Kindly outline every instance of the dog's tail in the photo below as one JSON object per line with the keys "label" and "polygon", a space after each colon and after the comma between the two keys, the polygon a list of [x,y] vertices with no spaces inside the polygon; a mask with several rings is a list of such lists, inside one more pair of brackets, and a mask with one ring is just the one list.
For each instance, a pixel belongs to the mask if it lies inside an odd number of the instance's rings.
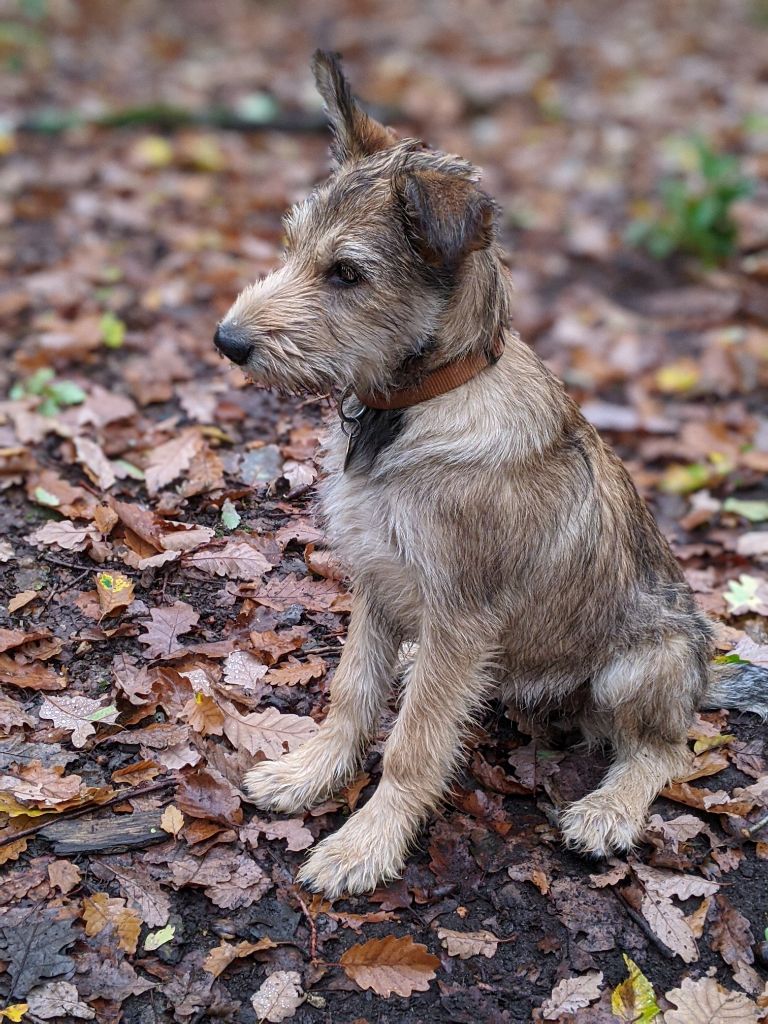
{"label": "dog's tail", "polygon": [[750,712],[768,720],[768,669],[745,661],[723,661],[713,663],[710,667],[710,677],[709,684],[700,705],[702,709],[725,708]]}

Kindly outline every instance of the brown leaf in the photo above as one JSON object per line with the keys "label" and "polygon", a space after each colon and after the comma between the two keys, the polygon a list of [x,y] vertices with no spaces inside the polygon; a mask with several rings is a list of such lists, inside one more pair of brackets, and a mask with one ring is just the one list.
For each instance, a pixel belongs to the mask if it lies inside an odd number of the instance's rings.
{"label": "brown leaf", "polygon": [[200,614],[184,601],[176,601],[172,606],[156,608],[150,610],[151,622],[146,628],[145,634],[139,637],[139,642],[147,646],[146,655],[151,658],[161,658],[173,654],[182,646],[178,641],[179,636],[190,631],[197,624]]}
{"label": "brown leaf", "polygon": [[245,540],[230,539],[223,544],[212,544],[190,554],[184,555],[184,564],[190,567],[199,569],[211,576],[224,576],[235,579],[250,580],[258,579],[264,574],[272,570],[272,565],[254,545]]}
{"label": "brown leaf", "polygon": [[10,792],[18,801],[36,806],[52,808],[73,798],[81,791],[82,778],[77,775],[64,776],[64,767],[58,766],[51,768],[44,767],[40,761],[33,761],[19,768],[18,775],[5,774],[0,780],[0,791]]}
{"label": "brown leaf", "polygon": [[160,821],[160,825],[162,829],[172,835],[177,836],[186,823],[182,813],[174,804],[169,804],[164,810]]}
{"label": "brown leaf", "polygon": [[675,988],[666,993],[666,998],[673,1004],[673,1008],[665,1012],[664,1017],[665,1024],[758,1024],[760,1015],[756,1004],[742,993],[726,990],[714,978],[704,977],[696,980],[684,978],[679,988]]}
{"label": "brown leaf", "polygon": [[81,436],[74,438],[76,457],[91,481],[103,489],[107,489],[113,485],[117,479],[112,465],[101,447],[93,441]]}
{"label": "brown leaf", "polygon": [[271,939],[264,937],[255,942],[241,941],[236,946],[225,941],[218,946],[211,949],[203,962],[203,968],[217,978],[235,959],[248,957],[253,953],[272,948],[276,945]]}
{"label": "brown leaf", "polygon": [[234,747],[246,749],[251,755],[261,751],[270,759],[277,759],[285,752],[295,749],[316,733],[318,726],[311,718],[281,713],[273,708],[268,708],[264,711],[241,715],[231,704],[222,704],[225,715],[224,733]]}
{"label": "brown leaf", "polygon": [[10,615],[29,604],[34,600],[42,596],[40,592],[35,590],[28,590],[17,593],[8,603],[8,611]]}
{"label": "brown leaf", "polygon": [[474,956],[481,955],[491,959],[497,951],[499,939],[491,932],[486,930],[475,932],[461,932],[441,927],[436,930],[443,946],[450,956],[455,956],[463,960]]}
{"label": "brown leaf", "polygon": [[192,817],[209,819],[231,825],[242,824],[243,814],[240,804],[240,798],[233,786],[213,769],[200,768],[194,771],[184,773],[180,778],[175,799],[179,809]]}
{"label": "brown leaf", "polygon": [[104,572],[96,573],[95,580],[100,608],[103,616],[108,616],[121,611],[130,605],[133,600],[134,592],[134,584],[129,578],[119,573]]}
{"label": "brown leaf", "polygon": [[295,971],[275,971],[269,975],[250,1000],[259,1022],[267,1021],[271,1024],[277,1024],[292,1017],[297,1009],[304,1001],[306,997],[301,986],[301,975]]}
{"label": "brown leaf", "polygon": [[224,714],[215,700],[211,697],[199,692],[187,702],[182,710],[181,717],[185,719],[195,731],[205,736],[210,735],[219,736],[223,734]]}
{"label": "brown leaf", "polygon": [[301,851],[312,845],[314,841],[314,837],[310,830],[304,827],[302,819],[298,818],[268,822],[254,817],[241,832],[241,838],[255,848],[258,846],[258,834],[262,832],[267,840],[281,839],[287,840],[287,849],[293,851]]}
{"label": "brown leaf", "polygon": [[80,884],[81,878],[81,873],[79,868],[70,861],[64,860],[54,860],[48,867],[48,876],[52,887],[57,887],[63,894],[67,894],[74,888]]}
{"label": "brown leaf", "polygon": [[118,937],[118,946],[131,955],[136,951],[142,921],[136,911],[126,907],[124,899],[111,898],[108,894],[98,892],[83,899],[83,911],[82,915],[87,936],[95,936],[112,924]]}
{"label": "brown leaf", "polygon": [[734,907],[724,895],[719,894],[715,896],[716,915],[710,929],[710,944],[730,966],[734,967],[741,962],[751,964],[754,960],[753,946],[755,941],[749,920]]}
{"label": "brown leaf", "polygon": [[175,437],[151,450],[145,472],[146,489],[150,495],[156,495],[162,488],[175,480],[190,467],[193,459],[203,446],[203,439],[196,429],[191,428],[182,431]]}
{"label": "brown leaf", "polygon": [[564,1014],[572,1014],[577,1010],[589,1005],[600,997],[603,980],[602,972],[593,972],[575,977],[565,978],[556,984],[549,998],[542,1004],[541,1011],[544,1020],[560,1020]]}
{"label": "brown leaf", "polygon": [[68,981],[49,982],[34,989],[26,997],[30,1014],[37,1020],[59,1020],[65,1017],[69,1020],[93,1020],[96,1015],[95,1011],[79,999],[77,988]]}
{"label": "brown leaf", "polygon": [[390,935],[380,939],[373,939],[350,948],[339,958],[346,975],[364,989],[370,989],[382,996],[388,996],[393,993],[407,998],[415,991],[426,991],[440,963],[439,958],[430,953],[425,946],[413,942],[410,936],[397,937]]}
{"label": "brown leaf", "polygon": [[[39,718],[51,720],[55,726],[71,733],[71,741],[75,747],[81,748],[95,731],[94,716],[103,710],[103,704],[99,701],[78,694],[76,695],[58,696],[54,698],[44,698],[39,712]],[[116,707],[110,714],[98,716],[98,723],[113,723],[118,714]]]}
{"label": "brown leaf", "polygon": [[36,546],[54,546],[69,551],[83,551],[101,539],[98,531],[93,525],[77,526],[70,522],[65,520],[57,522],[50,522],[40,527],[27,536],[28,542]]}
{"label": "brown leaf", "polygon": [[278,667],[272,668],[265,677],[265,682],[274,685],[305,685],[312,680],[321,678],[327,670],[327,666],[324,660],[318,656],[309,654],[305,661],[301,662],[292,658]]}

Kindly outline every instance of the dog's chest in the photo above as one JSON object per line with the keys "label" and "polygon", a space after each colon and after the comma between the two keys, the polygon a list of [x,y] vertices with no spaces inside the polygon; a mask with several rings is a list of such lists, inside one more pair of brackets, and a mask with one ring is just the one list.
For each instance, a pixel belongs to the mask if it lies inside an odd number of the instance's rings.
{"label": "dog's chest", "polygon": [[421,606],[419,577],[403,541],[402,507],[398,508],[397,499],[385,485],[372,484],[337,472],[325,483],[323,505],[332,544],[354,580],[373,587],[377,597],[390,612],[396,611],[405,626],[417,628]]}

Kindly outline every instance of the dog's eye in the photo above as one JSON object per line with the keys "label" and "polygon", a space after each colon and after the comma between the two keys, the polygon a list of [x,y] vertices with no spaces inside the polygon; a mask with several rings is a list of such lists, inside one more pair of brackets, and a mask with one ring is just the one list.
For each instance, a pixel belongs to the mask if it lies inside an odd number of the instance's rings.
{"label": "dog's eye", "polygon": [[350,286],[362,282],[363,276],[361,272],[351,264],[347,262],[341,261],[333,265],[330,272],[330,279],[333,284],[345,286]]}

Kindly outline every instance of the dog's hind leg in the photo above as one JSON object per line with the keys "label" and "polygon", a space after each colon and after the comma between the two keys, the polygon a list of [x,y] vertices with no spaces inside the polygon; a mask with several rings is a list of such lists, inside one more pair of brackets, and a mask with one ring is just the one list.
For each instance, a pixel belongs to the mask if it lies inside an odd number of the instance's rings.
{"label": "dog's hind leg", "polygon": [[686,741],[687,731],[705,683],[705,660],[683,636],[672,636],[653,645],[643,646],[618,656],[593,679],[592,691],[595,713],[584,722],[586,734],[601,735],[611,740],[616,757],[599,788],[568,807],[561,817],[563,838],[567,845],[583,853],[599,856],[630,849],[642,837],[650,804],[664,785],[684,770],[690,759]]}
{"label": "dog's hind leg", "polygon": [[255,766],[244,778],[244,787],[250,799],[261,807],[287,813],[291,813],[319,802],[348,780],[355,770],[365,747],[376,727],[379,716],[394,682],[400,640],[388,620],[375,606],[365,591],[354,594],[348,637],[338,667],[330,685],[330,710],[318,733],[299,749],[275,761],[265,761]]}
{"label": "dog's hind leg", "polygon": [[[422,822],[438,803],[456,765],[467,726],[490,688],[490,658],[463,645],[460,638],[427,628],[423,632],[416,658],[407,676],[399,715],[385,747],[381,782],[369,801],[337,832],[318,844],[300,871],[297,879],[309,888],[335,898],[343,892],[361,893],[400,874],[409,848]],[[475,624],[464,624],[468,634],[479,632]]]}

